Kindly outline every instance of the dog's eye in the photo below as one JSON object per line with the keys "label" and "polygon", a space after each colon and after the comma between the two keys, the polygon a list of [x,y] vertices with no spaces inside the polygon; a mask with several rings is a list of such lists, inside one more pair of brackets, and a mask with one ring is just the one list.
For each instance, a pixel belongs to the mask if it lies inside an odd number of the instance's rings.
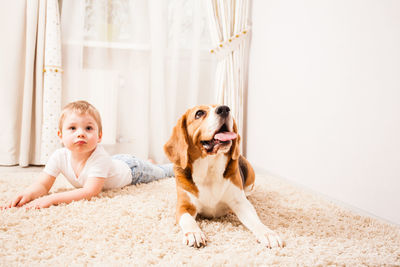
{"label": "dog's eye", "polygon": [[198,119],[206,114],[206,112],[202,110],[198,110],[195,115],[195,119]]}

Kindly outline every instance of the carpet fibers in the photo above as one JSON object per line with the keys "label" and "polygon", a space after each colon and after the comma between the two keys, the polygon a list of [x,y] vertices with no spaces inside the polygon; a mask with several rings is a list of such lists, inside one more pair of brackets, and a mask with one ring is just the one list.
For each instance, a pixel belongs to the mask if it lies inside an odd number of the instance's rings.
{"label": "carpet fibers", "polygon": [[[208,246],[200,249],[191,248],[183,245],[179,226],[175,224],[174,216],[176,200],[174,180],[170,178],[149,184],[126,187],[122,189],[105,191],[90,201],[80,201],[39,210],[26,210],[22,208],[14,208],[0,211],[0,266],[146,266],[150,265],[171,266],[349,266],[400,266],[400,227],[354,213],[272,177],[258,175],[256,183],[256,190],[249,198],[255,207],[262,221],[281,236],[286,242],[286,248],[268,249],[257,243],[255,237],[231,214],[214,220],[198,219],[201,228],[208,238]],[[0,174],[0,206],[4,205],[16,192],[28,186],[38,176],[37,172],[11,173]],[[72,189],[63,177],[59,177],[51,192],[58,192]]]}

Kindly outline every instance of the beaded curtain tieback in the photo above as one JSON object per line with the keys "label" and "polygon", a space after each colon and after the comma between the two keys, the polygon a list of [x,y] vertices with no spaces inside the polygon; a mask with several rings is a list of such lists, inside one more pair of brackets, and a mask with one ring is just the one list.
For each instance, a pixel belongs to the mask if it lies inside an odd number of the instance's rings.
{"label": "beaded curtain tieback", "polygon": [[63,69],[60,66],[46,65],[44,69],[43,70],[44,74],[46,72],[56,72],[56,73],[58,72],[63,73]]}

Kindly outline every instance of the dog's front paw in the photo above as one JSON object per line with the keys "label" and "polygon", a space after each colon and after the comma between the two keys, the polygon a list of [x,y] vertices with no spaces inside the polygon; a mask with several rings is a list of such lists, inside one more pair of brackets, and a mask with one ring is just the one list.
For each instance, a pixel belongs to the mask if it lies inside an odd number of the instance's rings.
{"label": "dog's front paw", "polygon": [[183,241],[184,244],[191,247],[195,247],[198,248],[202,246],[206,246],[207,242],[207,241],[206,237],[202,231],[197,231],[193,232],[188,232],[184,234]]}
{"label": "dog's front paw", "polygon": [[280,247],[284,247],[285,245],[284,241],[280,238],[280,236],[273,231],[268,228],[266,228],[256,234],[257,241],[269,248]]}

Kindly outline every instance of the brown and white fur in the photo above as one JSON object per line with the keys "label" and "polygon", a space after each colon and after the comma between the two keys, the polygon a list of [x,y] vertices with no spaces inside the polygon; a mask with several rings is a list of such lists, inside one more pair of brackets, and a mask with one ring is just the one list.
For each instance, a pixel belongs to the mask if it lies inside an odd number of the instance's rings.
{"label": "brown and white fur", "polygon": [[259,242],[270,248],[284,246],[283,242],[279,236],[261,222],[253,206],[245,196],[254,188],[255,174],[250,164],[244,157],[240,155],[239,148],[240,137],[237,133],[237,127],[228,106],[202,105],[188,110],[179,120],[173,131],[172,135],[164,147],[165,153],[174,164],[174,170],[176,179],[177,199],[176,220],[184,233],[183,242],[189,246],[198,247],[205,246],[207,242],[206,237],[194,219],[199,214],[206,217],[217,217],[225,214],[230,210],[234,212],[242,223],[254,234]]}

